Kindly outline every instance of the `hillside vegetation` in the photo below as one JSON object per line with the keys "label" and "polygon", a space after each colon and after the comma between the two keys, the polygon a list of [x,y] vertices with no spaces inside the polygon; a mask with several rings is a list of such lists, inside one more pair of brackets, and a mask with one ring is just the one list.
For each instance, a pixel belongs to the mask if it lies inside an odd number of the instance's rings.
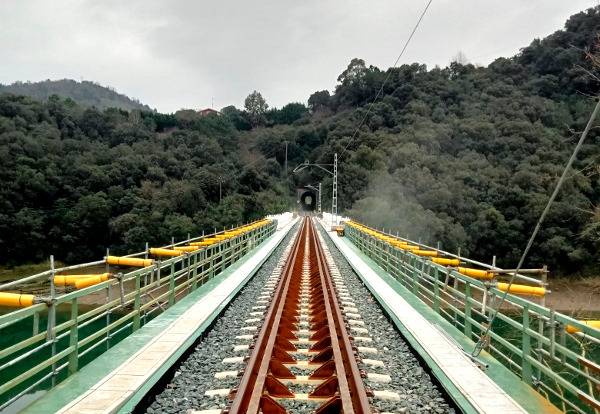
{"label": "hillside vegetation", "polygon": [[88,81],[83,81],[79,82],[69,79],[63,79],[54,81],[50,80],[35,82],[18,82],[8,85],[4,85],[0,84],[0,93],[11,93],[11,94],[28,96],[38,100],[47,101],[52,95],[56,95],[66,98],[70,98],[80,105],[88,107],[95,107],[99,109],[116,108],[127,110],[152,110],[148,106],[117,92],[111,88],[102,86],[96,83]]}
{"label": "hillside vegetation", "polygon": [[[288,208],[296,185],[323,181],[324,207],[328,207],[331,179],[317,170],[287,177],[284,171],[285,141],[288,145],[289,170],[304,160],[331,164],[334,152],[340,154],[340,209],[358,219],[453,251],[460,247],[465,254],[488,261],[496,254],[500,265],[513,267],[594,105],[590,96],[599,94],[598,74],[586,52],[592,51],[600,25],[600,7],[570,17],[564,29],[532,43],[513,58],[499,58],[487,67],[453,63],[445,68],[429,68],[417,63],[384,71],[353,58],[332,93],[320,90],[309,97],[307,107],[296,102],[271,110],[259,93],[249,94],[245,109],[223,108],[223,116],[201,117],[192,110],[174,114],[86,108],[55,96],[44,103],[20,96],[0,96],[0,263],[14,263],[42,260],[52,253],[65,262],[100,258],[107,246],[121,252],[143,249],[144,242],[159,243],[222,226],[235,224]],[[597,272],[600,248],[599,134],[593,130],[536,243],[527,266],[548,264],[552,272],[566,274]],[[353,134],[389,72],[391,77],[354,139]],[[219,182],[223,198],[219,203]]]}

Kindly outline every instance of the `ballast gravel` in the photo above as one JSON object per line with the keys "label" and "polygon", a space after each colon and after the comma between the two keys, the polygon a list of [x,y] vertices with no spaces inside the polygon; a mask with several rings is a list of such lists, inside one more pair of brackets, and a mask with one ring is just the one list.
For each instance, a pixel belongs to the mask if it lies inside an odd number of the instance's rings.
{"label": "ballast gravel", "polygon": [[425,371],[409,346],[394,325],[389,320],[380,306],[346,260],[323,230],[321,226],[316,224],[343,278],[346,287],[356,306],[365,324],[368,334],[374,341],[367,346],[377,348],[377,355],[366,355],[362,357],[380,360],[384,362],[384,367],[374,367],[359,363],[359,368],[365,372],[391,375],[391,383],[382,383],[372,382],[365,378],[364,383],[374,390],[388,390],[397,392],[400,396],[400,401],[383,400],[375,398],[370,399],[373,407],[382,412],[401,413],[429,413],[436,414],[455,413],[454,409],[448,404],[449,397],[434,384],[429,374]]}
{"label": "ballast gravel", "polygon": [[248,355],[248,351],[235,352],[233,348],[236,343],[235,336],[242,334],[240,329],[247,325],[246,320],[257,300],[267,279],[271,274],[289,242],[296,234],[299,226],[297,223],[289,232],[272,254],[227,308],[222,316],[218,318],[212,328],[196,347],[194,352],[182,363],[175,373],[173,378],[161,392],[156,395],[155,399],[147,409],[147,413],[155,414],[162,413],[186,413],[190,410],[221,409],[227,404],[227,396],[205,396],[207,390],[230,389],[237,386],[240,380],[240,376],[221,379],[215,379],[215,373],[225,371],[236,371],[244,368],[242,364],[226,364],[222,362],[224,358]]}

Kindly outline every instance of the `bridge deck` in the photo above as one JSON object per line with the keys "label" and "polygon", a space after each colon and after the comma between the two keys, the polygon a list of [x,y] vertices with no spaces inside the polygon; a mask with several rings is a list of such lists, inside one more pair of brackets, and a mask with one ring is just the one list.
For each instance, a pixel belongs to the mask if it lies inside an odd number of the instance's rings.
{"label": "bridge deck", "polygon": [[[372,292],[378,297],[393,319],[401,324],[401,331],[408,337],[412,336],[412,343],[431,368],[434,374],[461,408],[466,412],[491,413],[516,413],[535,412],[558,413],[557,409],[542,398],[508,370],[502,373],[515,390],[514,394],[519,398],[520,404],[502,388],[470,359],[452,340],[425,317],[423,308],[417,309],[406,300],[410,294],[404,296],[399,293],[399,286],[388,284],[390,277],[372,261],[358,250],[351,242],[333,232],[328,231],[329,236]],[[498,370],[499,363],[495,363],[494,369]],[[440,326],[445,322],[440,321]]]}
{"label": "bridge deck", "polygon": [[[281,220],[274,235],[260,246],[246,258],[242,259],[210,282],[219,281],[211,286],[204,286],[184,298],[178,303],[144,327],[109,350],[105,354],[59,385],[40,400],[26,409],[24,413],[45,413],[49,412],[89,414],[110,413],[120,411],[130,411],[171,365],[195,340],[242,286],[247,279],[258,269],[288,232],[295,220]],[[131,355],[106,374],[106,362],[113,358],[124,359],[122,354]],[[96,382],[90,383],[90,377],[96,377]]]}

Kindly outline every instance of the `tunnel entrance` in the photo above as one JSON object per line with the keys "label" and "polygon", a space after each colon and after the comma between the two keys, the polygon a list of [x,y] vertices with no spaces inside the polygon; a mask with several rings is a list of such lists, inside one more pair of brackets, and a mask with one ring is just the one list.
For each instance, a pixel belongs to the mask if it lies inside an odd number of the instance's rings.
{"label": "tunnel entrance", "polygon": [[313,212],[316,210],[317,200],[317,196],[316,191],[310,188],[305,187],[297,188],[297,198],[298,208],[300,211]]}

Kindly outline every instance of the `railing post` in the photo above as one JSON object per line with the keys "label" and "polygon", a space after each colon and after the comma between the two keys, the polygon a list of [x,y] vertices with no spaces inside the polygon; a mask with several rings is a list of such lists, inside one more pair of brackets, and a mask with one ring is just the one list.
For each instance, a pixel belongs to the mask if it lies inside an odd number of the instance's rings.
{"label": "railing post", "polygon": [[[50,277],[50,302],[48,311],[48,315],[47,330],[46,339],[52,343],[51,348],[51,354],[53,358],[56,353],[56,338],[55,334],[56,316],[56,303],[55,305],[56,295],[54,279],[55,275],[54,257],[52,254],[50,257],[51,274]],[[52,364],[52,386],[54,387],[56,383],[56,364]]]}
{"label": "railing post", "polygon": [[471,302],[471,298],[472,294],[471,289],[471,284],[469,281],[465,281],[465,296],[464,313],[465,311],[464,320],[464,333],[467,338],[471,340],[472,332],[472,325],[471,320],[472,314],[471,307],[472,309]]}
{"label": "railing post", "polygon": [[72,324],[70,328],[69,339],[69,347],[73,348],[69,355],[68,367],[68,371],[69,375],[76,373],[78,369],[78,325],[77,321],[78,315],[78,305],[77,298],[73,298],[71,302],[71,322]]}
{"label": "railing post", "polygon": [[[112,308],[108,308],[106,311],[105,321],[107,329],[111,322],[111,320]],[[111,286],[112,285],[108,284],[105,290],[106,291],[106,295],[105,302],[107,305],[110,301],[111,295]],[[106,330],[106,349],[107,351],[110,347],[110,341],[111,337],[110,330]]]}
{"label": "railing post", "polygon": [[385,258],[385,268],[388,273],[390,272],[390,266],[389,253],[390,255],[389,247],[388,245],[384,245],[383,251]]}
{"label": "railing post", "polygon": [[412,285],[412,291],[415,296],[418,296],[418,292],[417,277],[418,277],[416,268],[417,262],[416,264],[417,259],[415,257],[411,257],[410,260],[411,267]]}
{"label": "railing post", "polygon": [[199,253],[195,253],[194,255],[193,253],[192,268],[192,290],[195,290],[197,287],[197,270],[198,264],[197,266],[198,261],[198,257]]}
{"label": "railing post", "polygon": [[171,263],[170,269],[169,290],[169,307],[171,307],[175,302],[175,291],[174,293],[175,285],[175,267],[174,263]]}
{"label": "railing post", "polygon": [[215,249],[214,245],[212,245],[206,250],[208,251],[210,260],[209,261],[209,279],[211,279],[215,276],[214,261]]}
{"label": "railing post", "polygon": [[397,249],[393,246],[390,245],[390,250],[389,255],[391,262],[391,266],[392,270],[391,274],[396,280],[399,278],[398,261],[398,253]]}
{"label": "railing post", "polygon": [[33,315],[33,334],[34,336],[38,334],[39,332],[39,325],[40,319],[39,312],[35,312]]}
{"label": "railing post", "polygon": [[527,384],[532,385],[532,367],[530,362],[528,359],[531,353],[531,337],[527,331],[530,327],[530,323],[529,306],[523,306],[522,335],[522,360],[521,364],[522,374],[522,380]]}
{"label": "railing post", "polygon": [[186,269],[186,279],[187,289],[188,293],[191,293],[192,289],[192,280],[190,280],[192,277],[192,262],[190,254],[186,251],[184,255],[183,263],[187,263]]}
{"label": "railing post", "polygon": [[[544,345],[542,340],[538,338],[536,341],[536,352],[538,361],[541,365],[543,361],[542,352]],[[538,315],[538,332],[540,337],[544,337],[544,328],[545,322],[541,315]],[[546,287],[547,283],[548,270],[546,265],[543,265],[543,269],[541,279],[543,286]],[[539,366],[535,370],[535,376],[536,380],[542,379],[542,372]],[[540,305],[546,308],[546,295],[543,295],[540,299]],[[554,342],[554,334],[551,341]],[[598,390],[600,393],[600,386]],[[600,414],[600,410],[597,411]]]}
{"label": "railing post", "polygon": [[398,251],[399,263],[399,271],[400,283],[405,287],[407,286],[407,282],[406,265],[406,254],[404,250],[399,249]]}
{"label": "railing post", "polygon": [[140,314],[141,300],[141,284],[140,275],[137,273],[135,281],[135,290],[136,292],[134,300],[134,309],[136,313],[133,318],[133,326],[132,328],[134,332],[139,329],[141,324],[140,320],[141,316]]}
{"label": "railing post", "polygon": [[199,262],[200,271],[199,275],[201,279],[200,281],[203,285],[206,277],[205,272],[208,269],[205,269],[207,262],[207,256],[208,248],[204,248],[206,249],[201,250],[200,255]]}
{"label": "railing post", "polygon": [[439,280],[439,268],[435,266],[434,271],[434,283],[433,296],[434,294],[433,301],[433,307],[435,311],[439,314],[440,312],[440,301]]}

